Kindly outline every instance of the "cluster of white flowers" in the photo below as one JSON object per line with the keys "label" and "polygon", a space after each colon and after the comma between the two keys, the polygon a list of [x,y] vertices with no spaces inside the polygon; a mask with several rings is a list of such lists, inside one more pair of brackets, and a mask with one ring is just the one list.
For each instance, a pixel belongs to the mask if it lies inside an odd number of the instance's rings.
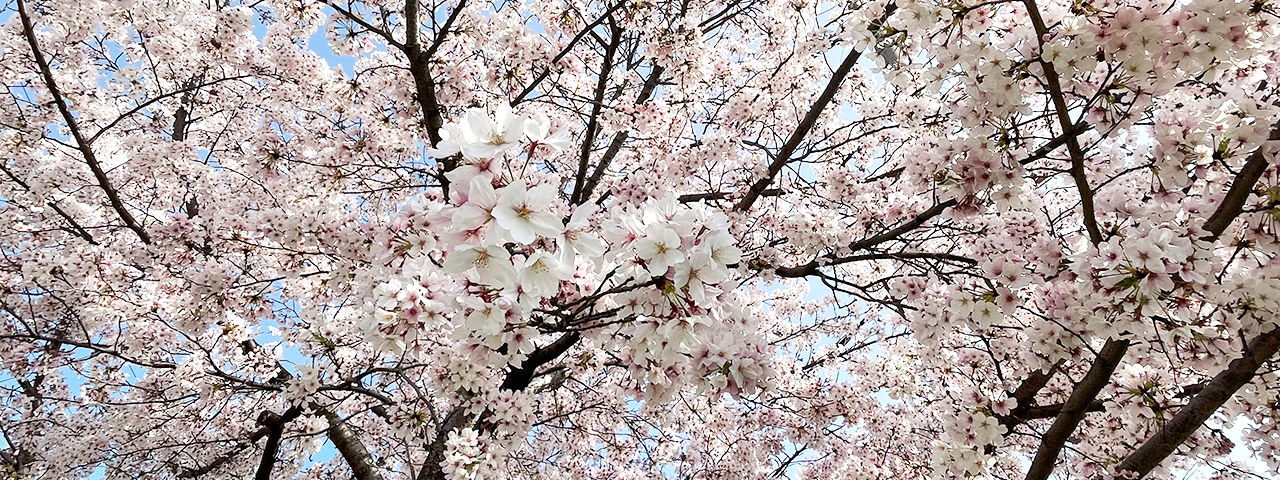
{"label": "cluster of white flowers", "polygon": [[563,150],[570,145],[570,131],[566,128],[562,128],[551,134],[551,121],[543,114],[536,115],[532,118],[514,114],[506,103],[499,103],[492,118],[483,108],[471,108],[460,121],[445,125],[441,132],[442,141],[433,149],[428,149],[427,153],[435,158],[444,158],[461,153],[465,158],[474,159],[494,158],[519,145],[522,139],[536,145],[546,145],[557,150]]}
{"label": "cluster of white flowers", "polygon": [[450,431],[446,440],[445,458],[442,463],[443,471],[452,480],[470,480],[480,478],[489,478],[485,474],[493,459],[491,454],[484,451],[479,438],[479,433],[470,427],[457,430]]}
{"label": "cluster of white flowers", "polygon": [[717,285],[729,278],[729,268],[740,261],[742,254],[729,230],[729,219],[725,214],[696,206],[688,207],[679,204],[674,197],[667,197],[657,201],[646,202],[636,211],[620,212],[604,225],[603,236],[612,249],[606,258],[629,267],[629,272],[637,278],[664,277],[674,282],[674,288],[687,293],[687,299],[703,307],[723,291]]}
{"label": "cluster of white flowers", "polygon": [[[621,201],[603,208],[594,204],[575,205],[567,200],[558,176],[547,172],[512,172],[512,153],[521,142],[558,148],[567,131],[552,134],[546,117],[525,118],[503,107],[492,116],[473,108],[459,122],[445,126],[446,138],[428,153],[439,158],[461,154],[461,165],[445,174],[450,183],[448,203],[432,198],[412,200],[390,223],[394,234],[376,240],[390,268],[368,295],[365,335],[376,349],[425,357],[437,355],[445,368],[436,376],[445,391],[462,392],[459,399],[487,404],[499,425],[521,426],[528,420],[528,399],[506,397],[487,386],[494,368],[520,367],[540,343],[547,323],[564,320],[540,317],[556,307],[589,297],[595,311],[611,311],[611,316],[600,320],[602,327],[626,318],[613,342],[649,400],[659,400],[687,385],[738,395],[757,391],[771,374],[771,350],[755,335],[755,322],[735,297],[733,273],[743,259],[727,215],[701,204],[687,204],[671,193],[634,203]],[[455,438],[453,472],[473,472],[472,444],[466,436]],[[457,350],[452,354],[421,346],[430,335]],[[591,329],[589,323],[572,327]]]}
{"label": "cluster of white flowers", "polygon": [[366,304],[369,320],[362,325],[366,338],[376,349],[397,352],[404,351],[407,345],[412,344],[421,331],[440,327],[448,323],[452,312],[457,309],[457,287],[449,278],[427,268],[425,258],[417,257],[406,261],[406,271],[417,272],[414,277],[393,277],[376,284],[369,296],[371,300]]}
{"label": "cluster of white flowers", "polygon": [[948,472],[956,478],[980,475],[986,471],[990,457],[986,452],[986,445],[1001,446],[1008,429],[999,423],[997,418],[981,412],[959,412],[958,418],[948,424],[944,437],[935,443],[934,455],[932,460],[936,472]]}
{"label": "cluster of white flowers", "polygon": [[1179,285],[1175,280],[1192,284],[1203,284],[1212,274],[1212,263],[1206,249],[1197,249],[1190,239],[1190,235],[1181,234],[1166,226],[1143,226],[1123,236],[1117,236],[1099,246],[1099,255],[1092,259],[1092,267],[1099,271],[1103,285],[1118,291],[1131,290],[1135,300],[1134,304],[1144,309],[1143,315],[1152,314],[1159,302],[1147,301],[1155,298],[1163,292],[1169,292]]}
{"label": "cluster of white flowers", "polygon": [[307,397],[316,393],[323,384],[323,371],[314,367],[304,366],[300,366],[297,373],[286,385],[284,391],[285,396],[296,403],[300,403]]}

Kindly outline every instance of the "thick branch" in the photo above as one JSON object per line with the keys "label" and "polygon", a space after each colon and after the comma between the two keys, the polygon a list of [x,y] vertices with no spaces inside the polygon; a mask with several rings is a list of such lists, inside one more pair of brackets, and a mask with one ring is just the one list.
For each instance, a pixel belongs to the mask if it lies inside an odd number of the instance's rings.
{"label": "thick branch", "polygon": [[571,196],[571,204],[582,204],[587,196],[584,193],[584,185],[587,181],[590,155],[599,126],[599,116],[604,105],[604,96],[608,85],[609,73],[612,69],[614,55],[621,41],[622,29],[615,25],[611,25],[612,36],[604,51],[601,68],[594,94],[594,99],[579,158],[578,170],[575,177],[574,186]]}
{"label": "thick branch", "polygon": [[[1070,172],[1081,198],[1082,220],[1092,243],[1097,246],[1103,239],[1096,219],[1092,188],[1089,186],[1084,163],[1084,153],[1079,143],[1078,136],[1069,132],[1077,131],[1075,123],[1071,121],[1067,103],[1057,74],[1052,63],[1041,59],[1041,63],[1060,126],[1063,132],[1071,159]],[[1036,32],[1042,50],[1049,31],[1034,0],[1023,0]]]}
{"label": "thick branch", "polygon": [[[93,245],[98,245],[90,233],[80,225],[66,212],[62,209],[53,201],[49,201],[45,203],[49,206],[65,220],[68,222],[70,228],[65,230],[84,239],[84,240]],[[28,184],[15,175],[7,168],[0,163],[0,171],[2,171],[20,187],[29,192],[32,190]],[[11,204],[14,201],[10,200]]]}
{"label": "thick branch", "polygon": [[[701,201],[706,201],[723,200],[729,197],[730,193],[726,192],[710,192],[706,193],[688,194],[682,195],[677,199],[682,203],[695,203]],[[763,191],[762,196],[777,196],[782,194],[782,189],[778,188],[771,188]]]}
{"label": "thick branch", "polygon": [[258,417],[258,423],[268,430],[267,441],[265,445],[260,463],[255,475],[255,480],[270,480],[272,468],[275,462],[284,428],[286,424],[301,415],[303,409],[294,405],[281,416],[269,411],[265,411]]}
{"label": "thick branch", "polygon": [[[583,202],[590,198],[595,189],[599,184],[612,161],[618,154],[629,135],[629,131],[620,131],[615,134],[611,143],[598,162],[590,177],[583,188],[583,192],[580,196]],[[652,96],[665,70],[662,66],[654,65],[651,71],[635,101],[637,105],[647,102]]]}
{"label": "thick branch", "polygon": [[[1269,161],[1265,157],[1265,148],[1260,147],[1250,155],[1242,169],[1233,182],[1222,202],[1206,222],[1203,228],[1211,234],[1201,239],[1212,241],[1220,237],[1235,218],[1239,216],[1246,201],[1252,192],[1255,185],[1269,166]],[[1269,141],[1275,141],[1280,140],[1280,125],[1274,126],[1269,136]]]}
{"label": "thick branch", "polygon": [[33,25],[24,0],[18,0],[17,4],[24,34],[53,100],[72,135],[81,154],[101,187],[105,192],[111,205],[128,228],[134,232],[146,245],[151,243],[149,235],[127,210],[117,191],[112,185],[79,127],[54,79],[51,68],[38,44]]}
{"label": "thick branch", "polygon": [[[1016,408],[1008,415],[998,416],[998,421],[1008,429],[1007,435],[1012,432],[1013,428],[1022,423],[1031,420],[1054,418],[1061,414],[1064,404],[1058,403],[1056,404],[1037,406],[1030,406],[1026,408]],[[1088,404],[1085,410],[1088,413],[1105,411],[1105,403],[1101,400],[1094,400]]]}
{"label": "thick branch", "polygon": [[330,440],[352,470],[353,477],[357,480],[382,480],[382,477],[371,454],[362,442],[340,416],[330,410],[324,409],[319,411],[329,422],[328,436]]}
{"label": "thick branch", "polygon": [[1044,435],[1025,480],[1046,480],[1054,470],[1058,455],[1068,439],[1082,420],[1097,396],[1107,384],[1111,375],[1122,359],[1130,344],[1129,340],[1111,339],[1106,343],[1083,379],[1075,385],[1070,396],[1048,431]]}
{"label": "thick branch", "polygon": [[814,102],[805,116],[792,133],[787,141],[773,157],[765,176],[756,181],[739,201],[735,207],[736,211],[746,211],[750,209],[758,198],[767,190],[769,186],[786,165],[792,161],[792,156],[801,143],[813,128],[827,106],[835,96],[845,78],[850,72],[859,59],[862,52],[853,48],[835,71],[823,91]]}
{"label": "thick branch", "polygon": [[527,388],[538,368],[556,359],[580,340],[581,336],[579,332],[575,331],[564,334],[552,343],[536,350],[529,355],[520,368],[515,369],[508,373],[500,388],[507,390],[519,391]]}
{"label": "thick branch", "polygon": [[419,13],[420,7],[419,0],[406,0],[405,7],[405,12],[406,38],[405,44],[406,50],[418,50],[419,46],[418,34],[419,26]]}
{"label": "thick branch", "polygon": [[444,457],[445,444],[448,432],[454,431],[461,428],[470,421],[472,416],[466,413],[465,408],[457,407],[449,414],[437,432],[435,440],[428,447],[428,454],[415,480],[448,480],[449,478],[443,471],[442,464]]}
{"label": "thick branch", "polygon": [[[1008,433],[1012,433],[1017,425],[1030,418],[1026,413],[1033,408],[1033,402],[1035,398],[1057,371],[1064,365],[1065,361],[1061,360],[1047,371],[1038,370],[1030,373],[1026,379],[1009,395],[1016,400],[1017,405],[1009,415],[999,417],[1000,423],[1006,427]],[[1060,407],[1050,416],[1055,416],[1061,411]]]}
{"label": "thick branch", "polygon": [[[774,156],[765,176],[754,183],[735,207],[736,211],[748,211],[787,164],[792,161],[791,157],[816,124],[826,107],[835,96],[844,80],[861,56],[862,51],[853,48],[835,71],[824,89],[811,106],[809,110],[788,139]],[[886,18],[896,10],[897,5],[890,2],[882,18]],[[876,22],[873,27],[880,24]]]}
{"label": "thick branch", "polygon": [[1237,391],[1252,380],[1260,367],[1280,350],[1280,328],[1276,328],[1251,340],[1245,347],[1243,357],[1232,361],[1227,368],[1216,376],[1159,431],[1121,463],[1120,470],[1136,472],[1141,477],[1147,474],[1164,460],[1210,417]]}
{"label": "thick branch", "polygon": [[841,257],[829,258],[822,262],[815,261],[801,266],[793,267],[784,267],[776,269],[775,273],[780,277],[789,278],[796,278],[811,275],[817,273],[820,267],[831,266],[860,261],[883,260],[932,259],[961,263],[973,266],[978,264],[977,260],[963,256],[945,253],[921,252],[896,252],[894,253],[877,253],[853,255]]}

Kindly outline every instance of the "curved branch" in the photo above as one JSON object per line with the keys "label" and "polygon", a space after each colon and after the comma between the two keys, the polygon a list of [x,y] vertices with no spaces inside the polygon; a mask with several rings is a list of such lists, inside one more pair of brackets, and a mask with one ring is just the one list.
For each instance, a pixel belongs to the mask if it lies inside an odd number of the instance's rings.
{"label": "curved branch", "polygon": [[328,432],[329,439],[351,468],[353,477],[357,480],[382,480],[382,477],[371,454],[362,442],[340,416],[333,412],[322,408],[319,412],[324,416],[330,425]]}
{"label": "curved branch", "polygon": [[1162,462],[1180,446],[1236,392],[1255,377],[1259,368],[1280,350],[1280,328],[1274,328],[1248,342],[1241,357],[1232,361],[1227,368],[1217,375],[1159,431],[1121,463],[1120,470],[1136,472],[1139,478],[1147,474]]}
{"label": "curved branch", "polygon": [[[863,52],[853,48],[835,71],[825,87],[787,141],[774,156],[765,176],[754,183],[735,207],[734,211],[747,211],[765,191],[785,166],[793,160],[791,157],[800,144],[813,128],[826,107],[837,93],[844,79],[851,71]],[[886,19],[896,11],[897,7],[895,3],[888,3],[882,18],[871,25],[873,32]]]}
{"label": "curved branch", "polygon": [[[1083,133],[1084,129],[1078,129],[1076,124],[1071,121],[1068,107],[1060,81],[1052,63],[1041,59],[1040,62],[1043,68],[1051,99],[1054,105],[1059,123],[1062,129],[1071,159],[1070,173],[1075,183],[1081,199],[1082,220],[1092,243],[1096,245],[1102,242],[1103,238],[1097,222],[1093,197],[1093,191],[1088,182],[1084,164],[1084,153],[1079,143],[1077,132]],[[1034,0],[1024,0],[1041,49],[1049,32]]]}
{"label": "curved branch", "polygon": [[1083,379],[1075,385],[1069,398],[1063,405],[1050,428],[1041,439],[1041,443],[1027,473],[1026,480],[1046,480],[1052,473],[1056,465],[1058,455],[1068,439],[1089,410],[1096,397],[1107,384],[1111,375],[1119,364],[1130,345],[1129,340],[1117,339],[1110,339],[1106,343]]}
{"label": "curved branch", "polygon": [[285,425],[301,415],[302,409],[297,406],[293,406],[282,415],[278,415],[270,411],[263,411],[257,422],[268,430],[268,438],[264,448],[261,461],[255,475],[255,480],[270,480],[271,474]]}
{"label": "curved branch", "polygon": [[[1225,231],[1231,222],[1242,213],[1244,204],[1252,192],[1255,185],[1269,166],[1269,161],[1266,157],[1263,147],[1259,147],[1248,158],[1240,173],[1236,177],[1220,205],[1207,220],[1203,228],[1211,234],[1201,239],[1211,241],[1218,239]],[[1274,126],[1270,133],[1268,140],[1273,141],[1280,140],[1280,124]]]}
{"label": "curved branch", "polygon": [[24,34],[43,78],[60,113],[75,141],[78,149],[101,187],[105,192],[112,206],[126,226],[131,230],[146,244],[151,244],[149,235],[127,210],[123,202],[102,168],[90,146],[89,140],[85,138],[69,109],[63,96],[56,83],[50,66],[39,46],[36,37],[32,20],[28,14],[25,0],[18,0],[17,4]]}
{"label": "curved branch", "polygon": [[[88,139],[88,143],[92,144],[101,136],[120,122],[136,113],[161,100],[175,95],[193,91],[225,81],[238,79],[249,78],[251,75],[237,75],[239,76],[226,77],[175,90],[167,93],[164,93],[139,104],[132,109],[119,116]],[[174,140],[181,140],[179,137]]]}

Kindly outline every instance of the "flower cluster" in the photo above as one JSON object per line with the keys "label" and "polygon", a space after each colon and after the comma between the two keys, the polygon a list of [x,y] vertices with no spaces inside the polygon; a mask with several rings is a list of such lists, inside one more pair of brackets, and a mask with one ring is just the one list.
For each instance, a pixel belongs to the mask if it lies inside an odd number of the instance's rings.
{"label": "flower cluster", "polygon": [[468,428],[448,432],[446,443],[446,448],[442,465],[444,473],[452,480],[472,480],[484,478],[490,478],[489,473],[493,456],[485,450],[481,443],[478,431]]}

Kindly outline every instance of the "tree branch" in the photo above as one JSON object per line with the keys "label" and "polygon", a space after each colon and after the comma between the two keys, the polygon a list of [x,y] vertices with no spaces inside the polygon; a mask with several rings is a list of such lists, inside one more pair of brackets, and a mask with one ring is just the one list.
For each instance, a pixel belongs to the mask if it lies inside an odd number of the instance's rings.
{"label": "tree branch", "polygon": [[564,334],[552,343],[533,351],[523,363],[521,367],[513,370],[507,374],[500,388],[506,390],[520,391],[527,388],[538,368],[556,359],[580,340],[581,334],[576,331]]}
{"label": "tree branch", "polygon": [[1070,396],[1063,406],[1050,428],[1041,439],[1041,443],[1027,473],[1026,480],[1046,480],[1055,468],[1058,455],[1068,439],[1088,411],[1095,398],[1107,384],[1111,375],[1122,359],[1130,344],[1129,340],[1117,339],[1109,339],[1106,343],[1083,379],[1075,385]]}
{"label": "tree branch", "polygon": [[[1082,220],[1092,243],[1097,246],[1103,239],[1097,223],[1092,189],[1088,183],[1084,162],[1084,153],[1079,143],[1078,134],[1070,134],[1077,129],[1077,125],[1071,121],[1067,103],[1057,74],[1051,62],[1040,59],[1045,75],[1051,99],[1054,105],[1059,123],[1063,132],[1071,159],[1070,172],[1081,198]],[[1034,0],[1024,0],[1041,49],[1049,32]]]}
{"label": "tree branch", "polygon": [[[556,359],[581,339],[581,334],[576,331],[564,334],[552,343],[539,348],[530,354],[521,367],[508,372],[499,389],[518,391],[527,388],[538,368]],[[428,447],[427,457],[415,480],[447,480],[441,464],[444,459],[444,449],[447,433],[461,428],[472,420],[472,415],[467,414],[464,407],[456,407],[446,418],[436,433],[436,438]]]}
{"label": "tree branch", "polygon": [[410,50],[417,51],[420,47],[418,38],[419,34],[419,17],[420,5],[419,0],[406,0],[404,9],[406,30],[405,50]]}
{"label": "tree branch", "polygon": [[[1065,363],[1065,360],[1060,360],[1047,371],[1035,371],[1030,373],[1026,379],[1009,395],[1016,400],[1017,405],[1009,415],[999,417],[1000,423],[1006,427],[1008,433],[1012,433],[1018,424],[1030,419],[1027,412],[1033,408],[1033,401],[1039,392]],[[1053,416],[1060,412],[1060,408]]]}
{"label": "tree branch", "polygon": [[[98,138],[123,120],[159,101],[178,94],[183,94],[220,83],[224,81],[242,79],[251,77],[248,75],[237,75],[239,76],[226,77],[182,88],[169,92],[161,94],[137,105],[133,108],[119,116],[88,139],[89,144],[94,143]],[[176,127],[177,125],[186,123],[185,117],[180,122],[178,119],[179,113],[175,112],[175,131],[172,138],[179,141],[183,140],[184,134],[179,136]],[[185,108],[180,108],[177,112],[183,112],[185,116]]]}
{"label": "tree branch", "polygon": [[[95,245],[99,245],[89,232],[75,221],[69,214],[62,209],[54,201],[49,201],[45,203],[52,208],[57,213],[69,224],[69,229],[64,229],[68,232],[80,237],[90,244]],[[28,192],[32,191],[28,184],[19,178],[8,169],[4,165],[0,164],[0,171],[2,171],[19,186]],[[14,203],[11,199],[9,203]]]}
{"label": "tree branch", "polygon": [[[774,156],[765,176],[755,182],[735,206],[734,210],[744,212],[750,209],[786,165],[792,161],[792,155],[816,124],[826,107],[836,95],[842,83],[859,59],[862,51],[853,48],[835,71],[824,89],[811,106],[809,110],[788,139]],[[897,9],[896,3],[889,3],[881,20],[885,19]],[[876,21],[873,28],[880,23]]]}
{"label": "tree branch", "polygon": [[520,92],[509,103],[510,106],[514,107],[525,100],[525,98],[535,90],[537,86],[549,76],[555,65],[571,52],[572,48],[584,37],[591,31],[602,23],[605,19],[610,18],[615,11],[627,2],[618,2],[611,6],[595,20],[587,25],[577,33],[555,57],[553,57],[546,68]]}
{"label": "tree branch", "polygon": [[38,44],[31,18],[28,14],[25,0],[18,0],[17,4],[24,34],[44,80],[59,111],[74,139],[77,147],[101,187],[105,192],[113,208],[128,228],[133,231],[146,245],[151,243],[149,235],[127,210],[117,191],[112,185],[79,127],[54,79],[52,71]]}
{"label": "tree branch", "polygon": [[963,256],[945,253],[923,252],[897,252],[893,253],[876,253],[827,258],[822,262],[815,261],[807,264],[795,267],[783,267],[774,270],[779,277],[790,278],[796,278],[814,274],[822,267],[839,265],[858,261],[883,260],[930,259],[949,261],[975,266],[979,264],[977,260]]}
{"label": "tree branch", "polygon": [[270,411],[265,411],[260,414],[257,422],[268,430],[267,441],[265,445],[260,463],[255,475],[255,480],[270,480],[272,468],[274,464],[285,425],[301,415],[302,409],[297,406],[293,406],[282,415],[278,415]]}
{"label": "tree branch", "polygon": [[939,203],[927,210],[921,213],[911,220],[887,231],[869,238],[852,243],[848,246],[851,251],[856,251],[866,249],[884,242],[895,239],[903,234],[921,226],[929,220],[941,214],[947,208],[957,205],[959,201],[952,199],[947,201]]}
{"label": "tree branch", "polygon": [[355,480],[382,480],[382,477],[372,456],[363,443],[340,416],[327,409],[319,409],[320,413],[327,419],[329,424],[328,435],[329,439],[351,468]]}
{"label": "tree branch", "polygon": [[[711,192],[707,193],[687,194],[677,197],[681,203],[694,203],[705,200],[710,201],[719,200],[723,200],[729,197],[730,193],[726,192]],[[783,194],[782,189],[778,188],[770,188],[761,193],[762,196],[777,196]]]}
{"label": "tree branch", "polygon": [[[403,51],[405,49],[405,45],[395,40],[393,36],[385,30],[374,26],[368,23],[353,12],[340,7],[330,0],[325,0],[325,4],[329,6],[347,18],[369,31],[381,37],[391,46]],[[406,4],[406,9],[408,8],[408,4]]]}
{"label": "tree branch", "polygon": [[1177,449],[1182,444],[1236,392],[1255,377],[1259,368],[1280,350],[1280,328],[1274,328],[1248,342],[1241,357],[1232,361],[1227,368],[1214,377],[1201,391],[1152,437],[1123,461],[1120,466],[1120,470],[1136,472],[1139,478],[1146,475]]}
{"label": "tree branch", "polygon": [[622,29],[615,24],[611,24],[611,39],[605,46],[600,73],[597,78],[597,83],[594,94],[594,98],[579,158],[579,165],[570,199],[571,203],[577,205],[582,204],[587,196],[584,192],[584,185],[587,181],[590,155],[599,126],[598,122],[601,111],[604,105],[604,98],[608,83],[609,73],[612,69],[613,59],[617,49],[621,41]]}
{"label": "tree branch", "polygon": [[[1235,218],[1239,216],[1255,185],[1269,166],[1269,160],[1265,158],[1264,148],[1260,147],[1249,156],[1245,164],[1235,179],[1219,206],[1205,223],[1203,228],[1211,233],[1201,240],[1213,241],[1219,238]],[[1272,141],[1280,140],[1280,125],[1274,125],[1267,140]]]}
{"label": "tree branch", "polygon": [[[628,131],[616,132],[611,143],[598,162],[591,176],[585,185],[581,197],[583,202],[590,198],[595,189],[599,184],[612,161],[618,154],[629,135]],[[647,79],[635,101],[637,105],[645,103],[651,98],[664,71],[662,66],[653,66]]]}

